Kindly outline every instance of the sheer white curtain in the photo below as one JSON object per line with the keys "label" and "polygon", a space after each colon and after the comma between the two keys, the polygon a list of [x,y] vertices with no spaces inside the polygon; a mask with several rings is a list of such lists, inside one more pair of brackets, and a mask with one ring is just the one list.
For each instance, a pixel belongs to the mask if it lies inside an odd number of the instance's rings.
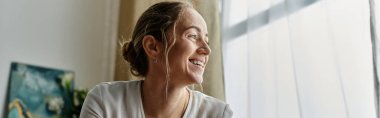
{"label": "sheer white curtain", "polygon": [[379,31],[380,25],[378,24],[380,21],[380,17],[379,19],[380,13],[380,8],[378,7],[376,7],[380,4],[380,0],[369,0],[370,4],[370,11],[371,37],[372,41],[373,59],[374,60],[373,62],[375,75],[374,74],[375,80],[375,85],[377,100],[377,110],[378,116],[379,118],[380,108],[379,110],[380,104],[380,82],[379,78],[380,72],[380,41],[379,43],[380,29]]}
{"label": "sheer white curtain", "polygon": [[222,8],[223,54],[226,100],[234,111],[234,117],[239,118],[376,118],[376,101],[371,41],[369,4],[368,0],[223,0]]}

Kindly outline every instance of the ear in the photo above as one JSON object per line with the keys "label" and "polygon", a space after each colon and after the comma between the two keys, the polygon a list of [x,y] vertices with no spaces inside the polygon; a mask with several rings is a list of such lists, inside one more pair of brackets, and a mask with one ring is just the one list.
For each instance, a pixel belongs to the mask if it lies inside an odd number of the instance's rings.
{"label": "ear", "polygon": [[148,57],[149,58],[157,58],[160,52],[159,45],[158,39],[157,41],[152,35],[147,35],[143,37],[143,46],[144,50]]}

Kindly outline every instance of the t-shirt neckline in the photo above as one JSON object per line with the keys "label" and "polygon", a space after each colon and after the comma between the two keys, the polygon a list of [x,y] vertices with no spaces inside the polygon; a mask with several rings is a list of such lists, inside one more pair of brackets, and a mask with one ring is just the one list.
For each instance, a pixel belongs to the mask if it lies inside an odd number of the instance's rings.
{"label": "t-shirt neckline", "polygon": [[[142,84],[144,80],[140,80],[142,81],[139,81],[138,88],[138,100],[139,108],[141,112],[141,116],[144,118],[145,118],[145,112],[143,108],[142,99],[141,92],[142,92],[141,90]],[[192,90],[191,90],[188,88],[186,88],[188,91],[190,95],[189,96],[189,101],[186,107],[185,112],[183,116],[183,118],[186,118],[188,115],[190,111],[192,104],[193,99],[193,95]]]}

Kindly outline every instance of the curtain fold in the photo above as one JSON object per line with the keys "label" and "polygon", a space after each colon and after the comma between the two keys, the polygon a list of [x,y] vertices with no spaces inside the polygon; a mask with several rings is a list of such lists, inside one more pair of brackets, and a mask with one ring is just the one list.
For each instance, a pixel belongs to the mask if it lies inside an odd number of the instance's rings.
{"label": "curtain fold", "polygon": [[379,75],[380,71],[379,69],[380,65],[379,63],[380,57],[379,59],[380,53],[380,48],[379,37],[380,31],[378,30],[380,27],[378,24],[380,20],[378,17],[380,14],[378,11],[380,10],[377,6],[379,4],[379,0],[369,0],[370,10],[370,19],[371,35],[372,47],[373,53],[372,51],[373,57],[373,62],[374,68],[373,66],[374,72],[374,81],[376,100],[377,116],[380,117],[380,108],[379,110],[380,104],[380,94]]}
{"label": "curtain fold", "polygon": [[[222,71],[221,50],[220,29],[219,18],[220,20],[219,13],[219,0],[181,0],[192,2],[194,6],[200,13],[204,18],[207,24],[208,28],[210,45],[211,45],[212,52],[204,74],[204,80],[202,86],[196,85],[195,89],[202,91],[207,94],[220,99],[224,101],[224,84]],[[122,0],[120,4],[119,27],[118,35],[119,37],[119,43],[124,41],[128,41],[131,36],[133,28],[139,17],[148,7],[158,2],[165,1],[174,1],[172,0]],[[138,79],[130,74],[129,67],[128,63],[124,61],[121,54],[120,45],[118,45],[115,63],[115,76],[114,80],[119,81]],[[173,0],[176,1],[182,1],[180,0]]]}
{"label": "curtain fold", "polygon": [[343,1],[335,0],[238,0],[233,2],[224,0],[223,7],[223,61],[225,69],[225,76],[226,100],[234,111],[236,117],[285,118],[375,118],[376,114],[372,64],[372,53],[370,35],[369,8],[368,1],[358,0],[347,0]]}

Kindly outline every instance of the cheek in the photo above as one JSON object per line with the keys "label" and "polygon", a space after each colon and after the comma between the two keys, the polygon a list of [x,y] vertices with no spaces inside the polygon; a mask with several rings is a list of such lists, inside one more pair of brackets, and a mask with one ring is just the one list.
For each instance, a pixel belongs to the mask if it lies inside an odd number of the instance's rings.
{"label": "cheek", "polygon": [[[189,41],[181,41],[183,42],[178,42],[176,45],[175,44],[171,50],[172,54],[179,57],[183,57],[183,56],[187,57],[191,56],[192,53],[195,52],[196,48],[195,49],[195,45],[194,45]],[[183,40],[185,40],[184,38]]]}
{"label": "cheek", "polygon": [[179,64],[185,64],[186,66],[189,57],[195,52],[195,48],[192,46],[188,44],[184,44],[186,45],[176,45],[171,49],[171,53],[169,53],[170,57],[169,55],[169,62],[173,62],[174,65],[174,63]]}

